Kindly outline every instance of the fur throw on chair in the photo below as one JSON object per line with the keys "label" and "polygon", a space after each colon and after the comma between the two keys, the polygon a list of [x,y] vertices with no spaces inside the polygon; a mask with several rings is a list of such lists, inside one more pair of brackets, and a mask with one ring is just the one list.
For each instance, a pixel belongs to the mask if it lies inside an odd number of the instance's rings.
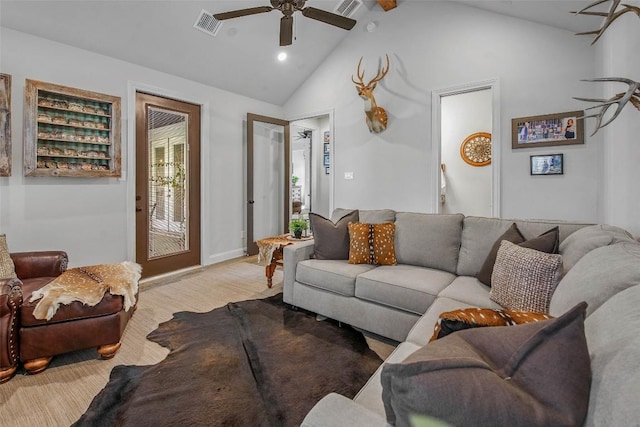
{"label": "fur throw on chair", "polygon": [[127,312],[136,302],[136,297],[138,290],[138,284],[142,271],[141,265],[128,261],[117,264],[105,264],[75,268],[68,270],[40,289],[33,292],[29,302],[33,302],[41,298],[33,312],[35,318],[50,320],[55,314],[60,304],[69,304],[78,301],[90,306],[95,306],[101,301],[107,291],[114,295],[120,295],[124,297],[124,308]]}

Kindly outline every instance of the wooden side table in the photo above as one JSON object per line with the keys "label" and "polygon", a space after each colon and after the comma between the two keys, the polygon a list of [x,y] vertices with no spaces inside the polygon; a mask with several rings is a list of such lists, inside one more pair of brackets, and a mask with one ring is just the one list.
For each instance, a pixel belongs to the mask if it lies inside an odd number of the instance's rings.
{"label": "wooden side table", "polygon": [[267,279],[267,284],[268,288],[272,288],[272,278],[277,266],[283,266],[283,251],[284,247],[303,241],[312,239],[312,237],[304,237],[300,239],[293,238],[289,233],[282,235],[261,239],[256,242],[259,248],[258,261],[259,265],[265,266],[265,275]]}

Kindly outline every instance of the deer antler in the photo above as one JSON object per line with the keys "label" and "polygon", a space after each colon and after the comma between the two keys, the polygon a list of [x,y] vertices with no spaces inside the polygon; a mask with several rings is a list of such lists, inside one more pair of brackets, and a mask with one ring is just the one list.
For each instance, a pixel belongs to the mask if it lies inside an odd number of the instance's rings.
{"label": "deer antler", "polygon": [[590,31],[586,32],[576,33],[576,35],[590,35],[595,34],[596,36],[592,42],[591,45],[595,44],[603,34],[608,27],[619,17],[628,12],[634,12],[640,18],[640,7],[632,6],[633,5],[623,4],[623,8],[616,12],[621,0],[613,0],[610,8],[608,12],[588,11],[588,9],[607,2],[608,0],[597,0],[581,10],[576,12],[571,13],[593,16],[603,16],[605,19],[601,27],[597,30]]}
{"label": "deer antler", "polygon": [[[591,109],[600,108],[598,113],[583,116],[582,118],[596,117],[596,128],[591,136],[595,135],[599,129],[604,127],[611,123],[620,113],[623,108],[629,101],[640,111],[640,83],[626,78],[618,78],[612,77],[610,78],[601,78],[586,80],[582,81],[597,82],[619,82],[626,83],[629,87],[628,91],[619,93],[608,99],[581,98],[573,97],[577,100],[589,102],[597,102],[602,104],[587,108],[587,110]],[[613,115],[603,124],[602,122],[606,113],[613,104],[617,104],[617,107]]]}
{"label": "deer antler", "polygon": [[353,77],[353,74],[352,76],[352,80],[354,84],[364,87],[365,85],[363,81],[364,76],[364,72],[363,70],[361,74],[360,72],[360,68],[363,57],[361,57],[358,63],[357,69],[357,73],[359,81],[360,82],[356,82]]}
{"label": "deer antler", "polygon": [[385,54],[386,58],[386,67],[385,67],[381,70],[379,70],[375,78],[371,80],[368,84],[368,86],[381,80],[385,77],[389,70],[389,59],[388,54]]}
{"label": "deer antler", "polygon": [[360,58],[357,69],[357,75],[360,82],[356,82],[352,74],[352,82],[357,85],[364,87],[368,87],[373,84],[381,80],[385,77],[389,70],[389,58],[386,53],[386,67],[381,70],[379,70],[377,74],[369,83],[365,85],[363,80],[364,78],[364,70],[360,73],[360,68],[363,57]]}

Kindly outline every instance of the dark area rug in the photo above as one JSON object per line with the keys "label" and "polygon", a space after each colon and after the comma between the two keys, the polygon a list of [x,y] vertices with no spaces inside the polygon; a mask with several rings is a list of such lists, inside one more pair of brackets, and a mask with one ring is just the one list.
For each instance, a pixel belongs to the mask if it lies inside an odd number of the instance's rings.
{"label": "dark area rug", "polygon": [[367,345],[362,334],[346,326],[340,327],[333,321],[318,322],[313,314],[287,308],[280,294],[266,299],[237,302],[206,313],[179,312],[148,335],[148,339],[170,349],[167,359],[153,366],[118,366],[113,369],[108,384],[94,399],[87,411],[74,426],[297,426],[315,403],[332,391],[352,398],[383,361]]}

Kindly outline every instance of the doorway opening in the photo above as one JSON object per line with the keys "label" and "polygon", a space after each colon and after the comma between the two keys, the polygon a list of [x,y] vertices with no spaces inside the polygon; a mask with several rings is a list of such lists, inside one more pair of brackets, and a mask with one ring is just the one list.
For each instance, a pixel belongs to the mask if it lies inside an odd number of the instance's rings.
{"label": "doorway opening", "polygon": [[[500,143],[499,130],[498,91],[497,80],[488,81],[435,91],[433,97],[433,141],[434,175],[433,182],[436,183],[433,200],[434,212],[443,213],[461,213],[468,215],[491,217],[500,217],[499,190],[499,156]],[[475,155],[490,148],[489,163],[484,156]],[[486,135],[491,139],[490,146],[483,145],[481,141],[487,142]],[[469,140],[473,140],[473,152],[470,152]],[[475,134],[483,137],[473,138]]]}
{"label": "doorway opening", "polygon": [[292,173],[291,212],[292,218],[299,218],[308,219],[308,213],[313,212],[328,218],[331,212],[332,204],[332,178],[333,170],[331,165],[335,162],[335,150],[331,130],[331,113],[326,113],[313,116],[291,120],[291,169]]}

